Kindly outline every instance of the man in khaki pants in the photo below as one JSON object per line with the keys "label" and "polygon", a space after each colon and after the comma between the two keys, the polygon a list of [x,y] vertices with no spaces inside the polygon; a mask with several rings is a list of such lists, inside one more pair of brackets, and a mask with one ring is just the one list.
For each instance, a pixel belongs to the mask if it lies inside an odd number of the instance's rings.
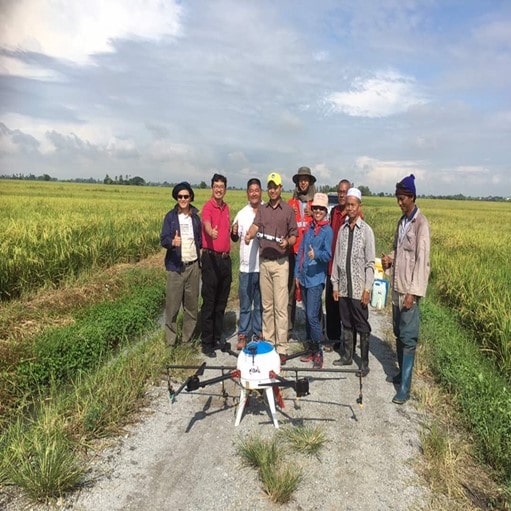
{"label": "man in khaki pants", "polygon": [[257,235],[260,245],[260,285],[263,311],[262,318],[264,339],[273,342],[280,353],[284,353],[287,345],[288,317],[288,306],[289,252],[296,240],[297,232],[297,225],[293,209],[281,199],[282,187],[282,178],[277,172],[271,172],[267,179],[269,201],[259,207],[254,222],[245,236],[245,243],[249,243]]}

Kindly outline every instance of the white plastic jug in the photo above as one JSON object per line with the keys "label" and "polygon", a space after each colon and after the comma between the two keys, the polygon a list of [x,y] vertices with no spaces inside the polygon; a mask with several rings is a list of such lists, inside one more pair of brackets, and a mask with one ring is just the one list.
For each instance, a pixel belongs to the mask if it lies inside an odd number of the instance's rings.
{"label": "white plastic jug", "polygon": [[375,279],[373,284],[371,302],[372,307],[380,310],[384,308],[386,304],[387,297],[388,291],[388,281],[383,279]]}

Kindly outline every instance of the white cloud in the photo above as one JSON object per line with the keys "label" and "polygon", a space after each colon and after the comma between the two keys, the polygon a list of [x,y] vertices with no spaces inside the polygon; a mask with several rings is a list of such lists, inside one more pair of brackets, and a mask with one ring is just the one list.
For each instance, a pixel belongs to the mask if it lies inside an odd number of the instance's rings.
{"label": "white cloud", "polygon": [[332,110],[356,117],[385,117],[405,112],[411,107],[428,103],[425,95],[420,92],[414,79],[395,72],[377,72],[373,78],[356,78],[352,83],[351,89],[346,92],[335,92],[327,96],[325,100]]}
{"label": "white cloud", "polygon": [[324,163],[318,163],[312,167],[312,174],[317,178],[317,182],[319,185],[327,183],[331,183],[332,179],[332,172],[330,168]]}
{"label": "white cloud", "polygon": [[[393,191],[395,184],[407,175],[414,174],[417,184],[425,180],[427,173],[424,162],[403,160],[387,161],[380,160],[366,156],[361,156],[356,159],[354,166],[356,173],[359,177],[360,182],[355,184],[369,186],[372,192],[385,191]],[[421,185],[416,184],[417,188]]]}
{"label": "white cloud", "polygon": [[[13,51],[29,51],[38,52],[59,59],[65,59],[81,64],[89,62],[90,56],[96,53],[114,51],[112,43],[115,39],[130,37],[155,40],[165,36],[178,36],[181,31],[181,17],[182,9],[177,1],[171,0],[131,0],[127,2],[120,0],[89,0],[85,2],[77,0],[57,0],[51,1],[29,0],[18,0],[2,11],[3,21],[0,26],[2,34],[1,46]],[[24,77],[27,70],[4,59],[2,66],[6,66],[10,74],[21,73]]]}
{"label": "white cloud", "polygon": [[193,151],[191,147],[183,144],[172,143],[168,140],[159,139],[152,143],[149,149],[149,156],[153,161],[164,162],[176,159],[182,159],[186,157],[193,158]]}

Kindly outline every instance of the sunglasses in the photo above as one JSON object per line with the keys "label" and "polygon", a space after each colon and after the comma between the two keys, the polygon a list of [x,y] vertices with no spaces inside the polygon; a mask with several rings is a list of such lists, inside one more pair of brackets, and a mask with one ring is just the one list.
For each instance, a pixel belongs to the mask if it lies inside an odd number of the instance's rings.
{"label": "sunglasses", "polygon": [[312,211],[322,211],[326,210],[326,209],[320,206],[313,206],[311,207]]}
{"label": "sunglasses", "polygon": [[190,195],[179,195],[178,193],[177,198],[180,199],[189,199],[190,197]]}

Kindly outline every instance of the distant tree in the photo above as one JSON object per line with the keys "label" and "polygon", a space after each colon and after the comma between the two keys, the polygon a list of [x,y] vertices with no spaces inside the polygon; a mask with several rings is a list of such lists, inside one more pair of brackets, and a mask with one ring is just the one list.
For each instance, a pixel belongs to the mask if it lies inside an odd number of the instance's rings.
{"label": "distant tree", "polygon": [[113,181],[107,173],[103,181],[104,184],[113,184]]}
{"label": "distant tree", "polygon": [[137,186],[141,186],[145,185],[145,181],[142,177],[136,176],[132,178],[130,178],[129,183],[129,184]]}
{"label": "distant tree", "polygon": [[201,181],[199,185],[199,189],[207,189],[208,187],[208,186],[205,181]]}
{"label": "distant tree", "polygon": [[372,194],[369,188],[369,187],[362,185],[360,186],[358,186],[358,188],[362,194],[362,196],[371,196]]}

